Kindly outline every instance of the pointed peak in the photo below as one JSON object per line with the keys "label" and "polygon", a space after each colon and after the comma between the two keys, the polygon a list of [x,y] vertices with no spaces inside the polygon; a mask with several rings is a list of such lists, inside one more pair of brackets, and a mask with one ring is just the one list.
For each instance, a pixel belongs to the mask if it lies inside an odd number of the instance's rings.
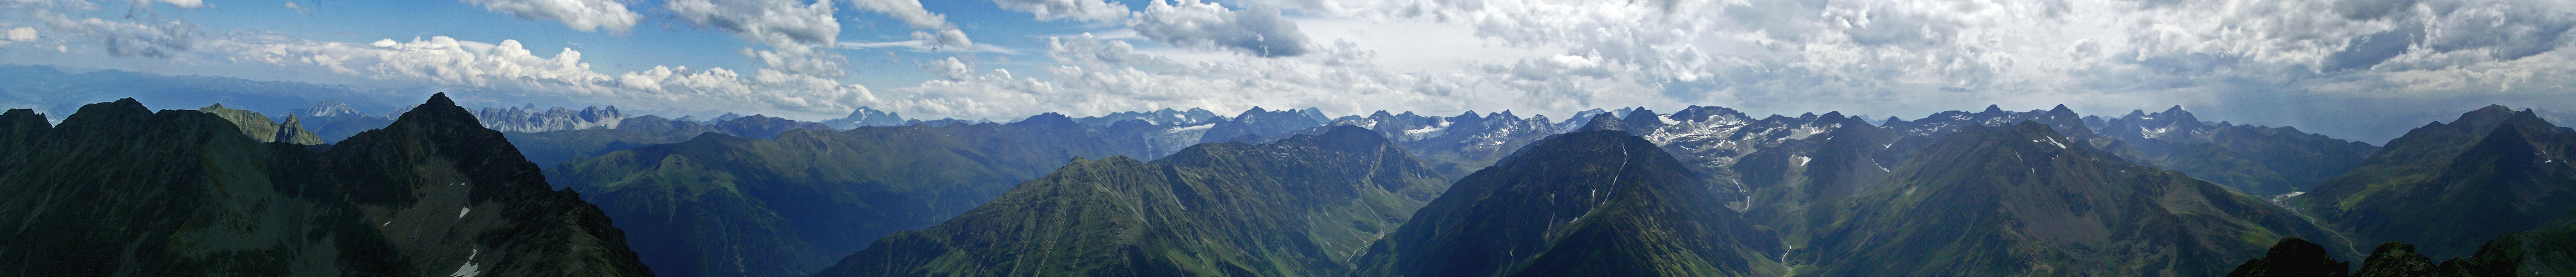
{"label": "pointed peak", "polygon": [[2071,116],[2077,114],[2065,105],[2060,104],[2055,106],[2050,110],[2049,109],[2048,114],[2056,115],[2060,115]]}
{"label": "pointed peak", "polygon": [[[454,101],[447,96],[444,92],[439,92],[433,94],[424,105],[440,105],[455,106]],[[534,104],[530,104],[531,108]]]}
{"label": "pointed peak", "polygon": [[1991,104],[1979,113],[1998,113],[2005,112],[1997,105]]}
{"label": "pointed peak", "polygon": [[1618,118],[1608,113],[1594,114],[1584,126],[1575,131],[1613,130],[1616,131],[1624,131],[1628,128]]}

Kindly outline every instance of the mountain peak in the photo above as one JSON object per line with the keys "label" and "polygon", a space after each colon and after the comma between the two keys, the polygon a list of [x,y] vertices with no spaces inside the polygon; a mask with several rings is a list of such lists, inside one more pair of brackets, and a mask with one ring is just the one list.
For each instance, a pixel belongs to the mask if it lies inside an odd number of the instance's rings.
{"label": "mountain peak", "polygon": [[2005,112],[2000,109],[1998,105],[1991,104],[1979,113],[2000,113]]}
{"label": "mountain peak", "polygon": [[1616,117],[1609,113],[1600,113],[1592,116],[1591,119],[1580,128],[1576,130],[1577,132],[1584,131],[1605,130],[1622,131],[1627,131],[1627,126]]}

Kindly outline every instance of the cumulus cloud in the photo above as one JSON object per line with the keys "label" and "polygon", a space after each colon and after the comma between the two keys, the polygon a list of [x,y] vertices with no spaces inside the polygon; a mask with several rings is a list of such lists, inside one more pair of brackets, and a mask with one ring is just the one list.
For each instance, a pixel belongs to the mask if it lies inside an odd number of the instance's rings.
{"label": "cumulus cloud", "polygon": [[902,21],[916,29],[954,29],[953,25],[946,21],[944,15],[927,11],[918,0],[852,0],[853,5],[862,9],[874,11],[884,14]]}
{"label": "cumulus cloud", "polygon": [[6,33],[6,40],[10,41],[21,42],[32,41],[38,38],[38,32],[34,29],[30,27],[17,27],[19,28],[9,29]]}
{"label": "cumulus cloud", "polygon": [[999,7],[1007,10],[1031,13],[1039,20],[1048,20],[1069,19],[1082,21],[1103,22],[1123,19],[1128,15],[1128,11],[1124,5],[1116,2],[1106,2],[1098,0],[993,0]]}
{"label": "cumulus cloud", "polygon": [[1144,11],[1136,13],[1129,23],[1139,34],[1165,44],[1187,48],[1231,50],[1262,57],[1282,57],[1303,55],[1308,52],[1308,40],[1305,34],[1299,31],[1296,24],[1282,17],[1279,10],[1266,6],[1258,6],[1240,11],[1230,10],[1218,4],[1189,0],[1174,2],[1155,0]]}
{"label": "cumulus cloud", "polygon": [[290,10],[300,14],[310,15],[312,12],[310,8],[298,3],[289,1],[291,2],[284,2],[283,7]]}
{"label": "cumulus cloud", "polygon": [[[604,29],[620,33],[627,32],[642,19],[642,15],[629,10],[625,3],[612,0],[459,0],[465,3],[483,7],[492,11],[511,15],[526,20],[551,20],[558,21],[572,29],[584,31],[593,31]],[[299,8],[290,1],[287,5],[291,8]]]}
{"label": "cumulus cloud", "polygon": [[665,2],[665,7],[681,18],[697,25],[710,27],[725,31],[751,42],[783,48],[809,48],[832,45],[840,31],[840,25],[832,16],[834,9],[829,1],[802,4],[794,0],[719,1],[709,0],[678,0]]}

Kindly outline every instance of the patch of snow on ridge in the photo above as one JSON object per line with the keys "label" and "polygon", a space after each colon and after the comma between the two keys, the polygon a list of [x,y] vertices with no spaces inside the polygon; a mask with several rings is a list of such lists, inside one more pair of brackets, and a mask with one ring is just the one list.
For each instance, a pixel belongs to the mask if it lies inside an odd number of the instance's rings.
{"label": "patch of snow on ridge", "polygon": [[475,249],[470,252],[466,262],[458,268],[456,272],[449,275],[451,277],[476,277],[480,275],[479,265],[472,260],[479,254],[479,249]]}
{"label": "patch of snow on ridge", "polygon": [[460,212],[458,216],[460,218],[461,218],[465,216],[469,213],[470,213],[470,207],[460,207]]}

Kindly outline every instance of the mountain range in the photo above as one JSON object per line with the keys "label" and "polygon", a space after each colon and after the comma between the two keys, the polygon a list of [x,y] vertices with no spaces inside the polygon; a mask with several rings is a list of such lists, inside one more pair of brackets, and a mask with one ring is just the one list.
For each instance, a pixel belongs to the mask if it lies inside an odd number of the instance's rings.
{"label": "mountain range", "polygon": [[2511,232],[2527,231],[2576,222],[2576,165],[2568,164],[2576,155],[2576,131],[2549,123],[2528,110],[2516,111],[2503,106],[2491,106],[2466,113],[2451,123],[2433,122],[2393,140],[2355,168],[2320,184],[2311,192],[2288,198],[2286,202],[2316,217],[2325,225],[2344,231],[2363,241],[2391,241],[2411,243],[2435,259],[2468,256],[2484,242]]}
{"label": "mountain range", "polygon": [[1397,227],[1446,186],[1408,153],[1370,130],[1345,125],[1320,135],[1299,135],[1265,144],[1204,143],[1149,163],[1118,155],[1093,161],[1079,159],[1043,177],[1021,184],[992,201],[929,229],[894,233],[815,276],[1028,275],[1069,276],[1133,275],[1144,276],[1220,275],[1241,276],[1298,276],[1337,275],[1350,270],[1348,262],[1365,246]]}
{"label": "mountain range", "polygon": [[626,245],[626,238],[602,213],[570,192],[550,189],[535,165],[521,159],[499,132],[486,129],[441,93],[384,128],[361,133],[333,146],[257,142],[224,116],[193,110],[150,111],[133,98],[87,105],[52,127],[30,109],[11,109],[0,117],[0,211],[0,227],[13,239],[0,241],[0,268],[21,276],[331,276],[531,276],[535,275],[652,276]]}
{"label": "mountain range", "polygon": [[1466,176],[1415,215],[1413,220],[1369,247],[1353,275],[1368,276],[1745,276],[1778,275],[1788,270],[1767,257],[1779,247],[1770,234],[1757,229],[1720,205],[1729,195],[1652,143],[1618,129],[1611,116],[1602,115],[1581,131],[1558,135],[1532,143],[1492,166]]}
{"label": "mountain range", "polygon": [[[0,275],[420,275],[917,276],[921,275],[1516,276],[1616,275],[1621,276],[2495,276],[2567,273],[2576,266],[2575,129],[2556,126],[2541,111],[2491,106],[2419,127],[2382,147],[2283,127],[2204,121],[2182,108],[2087,116],[2069,109],[1952,111],[1880,120],[1840,113],[1756,116],[1724,107],[1689,106],[1666,114],[1640,107],[1590,110],[1565,118],[1498,112],[1443,116],[1384,111],[1335,118],[1314,109],[1251,109],[1228,116],[1201,109],[1123,112],[1078,118],[1049,113],[1008,122],[961,119],[921,120],[863,107],[842,118],[808,122],[756,114],[672,119],[602,108],[508,107],[471,112],[440,93],[421,105],[311,101],[303,97],[359,97],[346,88],[191,77],[153,77],[113,71],[66,73],[39,67],[0,67],[26,82],[0,86],[11,106],[41,105],[0,115],[0,229],[22,239],[1,243]],[[68,117],[47,118],[64,101],[95,98],[123,80],[159,87],[135,98],[83,105]],[[140,104],[156,99],[185,103],[240,100],[189,110],[151,111]],[[260,87],[318,92],[310,96],[237,92]],[[28,97],[27,91],[87,91]]]}

